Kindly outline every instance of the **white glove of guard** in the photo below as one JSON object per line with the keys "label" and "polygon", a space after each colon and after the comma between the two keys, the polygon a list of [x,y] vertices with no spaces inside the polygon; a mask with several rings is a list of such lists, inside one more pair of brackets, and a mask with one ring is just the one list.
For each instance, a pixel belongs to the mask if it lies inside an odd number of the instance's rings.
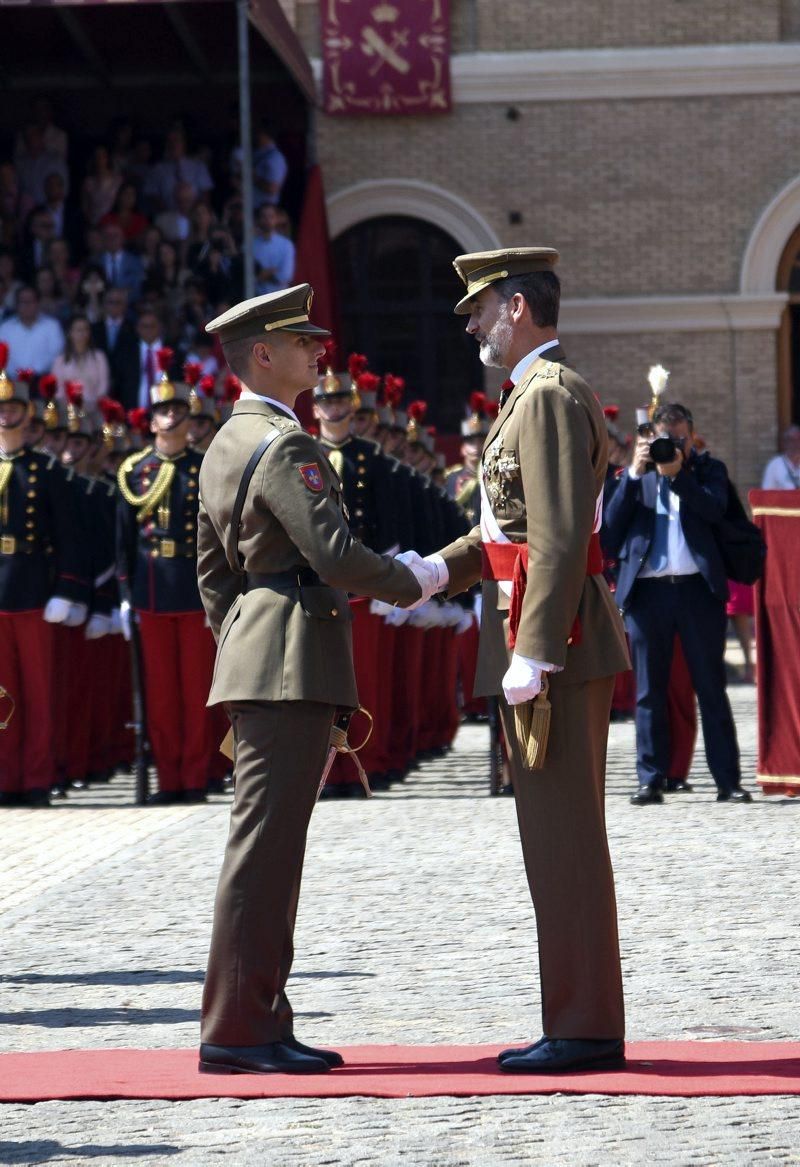
{"label": "white glove of guard", "polygon": [[110,633],[113,635],[118,635],[122,633],[122,628],[120,611],[119,607],[112,608]]}
{"label": "white glove of guard", "polygon": [[390,606],[390,610],[385,616],[385,620],[388,625],[395,627],[399,627],[409,621],[411,616],[411,610],[394,606]]}
{"label": "white glove of guard", "polygon": [[46,622],[56,624],[65,622],[72,606],[70,601],[62,597],[52,596],[48,601],[44,610],[43,618]]}
{"label": "white glove of guard", "polygon": [[543,670],[529,660],[514,653],[509,667],[502,680],[502,688],[509,705],[518,705],[535,698],[541,690],[541,682]]}
{"label": "white glove of guard", "polygon": [[409,624],[414,627],[429,629],[440,625],[439,605],[429,601],[420,605],[408,610],[412,613],[409,618]]}
{"label": "white glove of guard", "polygon": [[81,603],[71,603],[69,612],[64,622],[65,626],[70,627],[78,627],[86,621],[88,613],[88,605]]}
{"label": "white glove of guard", "polygon": [[471,609],[459,608],[459,617],[455,629],[456,635],[462,634],[470,629],[475,619],[475,614]]}
{"label": "white glove of guard", "polygon": [[112,621],[111,617],[100,613],[93,613],[88,621],[85,630],[85,638],[88,640],[96,640],[110,633],[112,629]]}
{"label": "white glove of guard", "polygon": [[389,614],[393,611],[393,606],[383,601],[373,599],[370,603],[370,613],[383,618],[387,621]]}
{"label": "white glove of guard", "polygon": [[119,610],[120,616],[120,624],[122,635],[126,641],[131,641],[131,632],[132,614],[130,602],[125,600],[121,602]]}
{"label": "white glove of guard", "polygon": [[427,562],[415,551],[407,551],[395,556],[396,560],[404,564],[414,575],[422,591],[420,599],[413,604],[407,606],[407,610],[413,611],[428,602],[437,589],[438,583],[438,573],[433,565]]}

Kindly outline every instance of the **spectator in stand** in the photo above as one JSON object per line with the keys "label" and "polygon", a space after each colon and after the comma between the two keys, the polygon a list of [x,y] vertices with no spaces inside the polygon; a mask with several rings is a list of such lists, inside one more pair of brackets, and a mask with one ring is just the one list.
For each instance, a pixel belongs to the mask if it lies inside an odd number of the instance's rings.
{"label": "spectator in stand", "polygon": [[[205,325],[213,315],[213,311],[209,305],[204,282],[197,278],[190,278],[185,281],[182,302],[178,307],[175,320],[175,334],[177,346],[184,359],[188,359],[188,353],[196,349],[197,344],[205,335],[204,331]],[[203,374],[213,370],[203,368]]]}
{"label": "spectator in stand", "polygon": [[253,254],[255,266],[256,291],[260,296],[290,286],[295,264],[295,246],[288,238],[275,232],[276,210],[271,204],[265,203],[256,214],[256,223],[257,233],[253,247]]}
{"label": "spectator in stand", "polygon": [[90,165],[90,171],[84,180],[81,191],[81,207],[85,221],[91,225],[99,225],[102,219],[111,212],[115,204],[122,182],[121,176],[112,169],[110,157],[107,147],[99,144],[94,151]]}
{"label": "spectator in stand", "polygon": [[193,271],[207,256],[211,247],[211,233],[216,225],[216,218],[212,210],[205,203],[197,203],[194,208],[191,215],[191,227],[185,261],[188,268]]}
{"label": "spectator in stand", "polygon": [[45,200],[40,209],[49,212],[53,222],[54,237],[65,239],[74,249],[80,245],[83,228],[80,216],[77,210],[66,197],[66,188],[61,174],[51,172],[45,180]]}
{"label": "spectator in stand", "polygon": [[242,292],[243,278],[242,261],[229,232],[222,227],[213,227],[207,245],[203,245],[197,252],[197,258],[192,262],[193,251],[190,247],[190,269],[194,275],[204,283],[209,303],[217,308],[221,302],[236,302]]}
{"label": "spectator in stand", "polygon": [[132,120],[124,115],[112,123],[108,134],[110,145],[109,150],[112,168],[117,173],[124,178],[128,175],[128,168],[133,156],[134,140],[134,129]]}
{"label": "spectator in stand", "polygon": [[15,259],[13,253],[7,248],[0,248],[0,321],[15,312],[17,294],[23,282],[17,278]]}
{"label": "spectator in stand", "polygon": [[800,425],[791,425],[782,433],[782,453],[771,459],[765,467],[761,488],[765,490],[800,490]]}
{"label": "spectator in stand", "polygon": [[126,245],[135,246],[140,240],[149,225],[149,220],[138,207],[138,191],[136,185],[132,182],[124,182],[120,187],[113,210],[102,218],[101,225],[114,224],[120,227],[123,232]]}
{"label": "spectator in stand", "polygon": [[25,150],[16,160],[23,214],[32,207],[45,203],[45,180],[52,174],[61,174],[66,192],[69,188],[69,174],[64,158],[46,147],[43,133],[38,125],[28,125],[24,131]]}
{"label": "spectator in stand", "polygon": [[66,382],[79,381],[83,387],[84,406],[92,409],[96,408],[98,401],[109,393],[110,377],[109,364],[104,352],[95,346],[92,335],[92,326],[85,315],[76,315],[71,320],[67,334],[64,353],[54,360],[51,371],[57,379],[57,398],[66,402]]}
{"label": "spectator in stand", "polygon": [[[140,313],[137,325],[139,344],[136,356],[137,365],[136,388],[136,400],[133,404],[151,410],[150,387],[157,379],[159,368],[157,357],[158,350],[164,347],[163,330],[162,323],[156,313],[149,309],[145,309]],[[133,407],[120,397],[127,409]]]}
{"label": "spectator in stand", "polygon": [[85,232],[84,237],[84,255],[85,253],[84,265],[93,264],[98,266],[102,266],[102,259],[104,248],[102,228],[97,227],[88,227]]}
{"label": "spectator in stand", "polygon": [[175,192],[175,209],[161,211],[156,217],[155,224],[161,232],[165,241],[175,245],[180,262],[184,262],[192,227],[192,214],[197,201],[194,189],[190,184],[183,182],[176,185]]}
{"label": "spectator in stand", "polygon": [[16,314],[0,324],[0,341],[7,343],[10,352],[8,374],[13,380],[18,374],[19,369],[31,369],[38,375],[49,372],[54,361],[64,348],[64,334],[58,321],[43,314],[40,308],[39,298],[35,288],[24,284],[18,291],[16,301]]}
{"label": "spectator in stand", "polygon": [[34,285],[39,296],[40,307],[43,314],[58,319],[62,324],[69,319],[71,312],[71,303],[68,295],[56,279],[55,273],[50,265],[44,265],[37,270],[34,279]]}
{"label": "spectator in stand", "polygon": [[293,233],[291,220],[286,210],[282,207],[275,207],[275,228],[276,232],[288,238],[292,238]]}
{"label": "spectator in stand", "polygon": [[227,229],[237,249],[241,248],[243,241],[244,227],[243,201],[241,195],[233,195],[226,201],[222,215],[222,226]]}
{"label": "spectator in stand", "polygon": [[146,276],[157,266],[159,248],[163,240],[162,232],[152,224],[145,231],[142,237],[140,257]]}
{"label": "spectator in stand", "polygon": [[[34,100],[31,110],[32,115],[31,124],[38,128],[41,134],[45,149],[49,152],[61,158],[66,162],[68,154],[68,134],[54,123],[52,105],[49,99],[45,97],[39,97]],[[15,161],[18,161],[25,153],[28,148],[24,131],[17,135],[15,147]]]}
{"label": "spectator in stand", "polygon": [[159,246],[157,263],[148,273],[144,291],[149,295],[155,292],[166,314],[171,323],[179,310],[183,297],[184,272],[181,267],[176,247],[164,239]]}
{"label": "spectator in stand", "polygon": [[253,155],[253,203],[256,211],[266,204],[277,206],[288,171],[286,159],[275,143],[270,127],[266,121],[262,120],[257,127],[255,139],[255,149]]}
{"label": "spectator in stand", "polygon": [[104,250],[101,259],[103,269],[108,285],[126,288],[133,303],[138,298],[144,278],[144,270],[140,259],[124,249],[124,235],[120,225],[109,223],[102,230]]}
{"label": "spectator in stand", "polygon": [[84,269],[80,278],[80,284],[74,301],[76,309],[86,315],[93,324],[103,316],[103,304],[107,286],[103,268],[95,264],[89,264]]}
{"label": "spectator in stand", "polygon": [[47,250],[46,262],[52,269],[58,282],[71,302],[75,299],[80,279],[80,269],[71,264],[71,253],[69,244],[66,239],[56,238],[51,241]]}
{"label": "spectator in stand", "polygon": [[139,138],[135,143],[127,164],[125,175],[127,179],[135,183],[138,191],[143,191],[148,183],[153,166],[152,161],[152,145],[148,138]]}
{"label": "spectator in stand", "polygon": [[102,316],[92,326],[93,345],[105,353],[109,364],[112,388],[112,395],[123,401],[137,401],[139,340],[136,331],[128,319],[128,296],[124,288],[110,288],[105,296]]}
{"label": "spectator in stand", "polygon": [[144,193],[156,211],[177,209],[177,189],[181,183],[188,183],[193,189],[195,198],[205,198],[213,188],[213,182],[204,161],[187,156],[186,141],[183,130],[176,128],[171,130],[167,136],[163,160],[153,167],[146,181]]}
{"label": "spectator in stand", "polygon": [[55,229],[52,217],[49,211],[41,207],[33,210],[28,218],[26,232],[26,237],[20,255],[20,265],[24,278],[32,282],[36,271],[46,262],[49,246],[55,237]]}

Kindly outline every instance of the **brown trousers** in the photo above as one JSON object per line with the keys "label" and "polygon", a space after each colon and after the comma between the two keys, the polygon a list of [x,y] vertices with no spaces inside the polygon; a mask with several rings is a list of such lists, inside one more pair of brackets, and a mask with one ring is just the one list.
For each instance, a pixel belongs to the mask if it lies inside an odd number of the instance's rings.
{"label": "brown trousers", "polygon": [[604,798],[607,738],[614,677],[573,684],[551,684],[552,721],[544,769],[534,772],[524,770],[515,733],[513,712],[501,697],[500,710],[508,747],[524,861],[537,922],[544,1036],[551,1038],[611,1039],[624,1037],[624,1011],[613,876],[606,835]]}
{"label": "brown trousers", "polygon": [[307,832],[327,754],[335,706],[314,702],[245,702],[228,704],[235,744],[235,791],[228,839],[218,886],[210,951],[202,1003],[201,1040],[207,1043],[236,1046],[253,1046],[284,1040],[293,1034],[293,1015],[285,990],[293,958],[293,937]]}

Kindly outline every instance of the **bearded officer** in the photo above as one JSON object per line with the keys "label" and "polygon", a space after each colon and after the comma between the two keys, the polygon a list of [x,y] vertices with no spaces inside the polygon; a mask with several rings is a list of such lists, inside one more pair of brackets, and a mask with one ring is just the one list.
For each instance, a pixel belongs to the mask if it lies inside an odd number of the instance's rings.
{"label": "bearded officer", "polygon": [[353,666],[348,591],[406,605],[429,598],[436,574],[409,552],[410,568],[359,543],[349,531],[341,503],[342,483],[319,444],[301,428],[293,409],[298,394],[314,386],[326,331],[309,322],[312,290],[306,283],[242,302],[206,326],[219,335],[227,362],[243,383],[242,395],[205,456],[200,479],[198,571],[201,594],[218,646],[210,703],[225,702],[232,723],[235,755],[235,792],[230,831],[218,889],[202,1010],[200,1068],[212,1072],[323,1072],[342,1063],[339,1053],[305,1047],[294,1036],[292,1011],[285,989],[293,958],[293,933],[307,831],[327,753],[336,710],[358,708]]}
{"label": "bearded officer", "polygon": [[[587,384],[567,366],[556,333],[560,286],[554,267],[559,254],[551,248],[525,248],[459,256],[454,264],[467,289],[455,312],[469,317],[466,331],[478,341],[482,363],[510,369],[512,385],[488,434],[482,455],[481,524],[433,558],[441,568],[440,587],[458,593],[483,578],[483,598],[476,694],[498,695],[509,752],[523,852],[538,928],[544,1037],[533,1045],[500,1054],[501,1069],[511,1072],[556,1072],[624,1065],[624,1017],[614,886],[605,830],[604,799],[606,744],[615,673],[629,667],[623,627],[603,576],[597,533],[607,458],[607,434],[602,410]],[[537,697],[543,673],[549,673],[552,723],[544,768],[533,773],[524,769],[512,707]]]}

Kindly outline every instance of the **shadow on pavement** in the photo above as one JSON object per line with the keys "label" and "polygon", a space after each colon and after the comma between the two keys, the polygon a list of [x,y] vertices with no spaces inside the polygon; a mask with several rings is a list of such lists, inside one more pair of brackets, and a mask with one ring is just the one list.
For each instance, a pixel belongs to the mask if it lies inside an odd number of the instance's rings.
{"label": "shadow on pavement", "polygon": [[185,1148],[165,1144],[141,1145],[124,1144],[120,1145],[80,1145],[69,1147],[53,1140],[34,1140],[25,1142],[0,1142],[0,1164],[36,1164],[43,1163],[56,1159],[72,1158],[86,1160],[102,1157],[127,1158],[147,1158],[152,1162],[156,1161],[155,1156],[164,1156],[181,1153]]}

